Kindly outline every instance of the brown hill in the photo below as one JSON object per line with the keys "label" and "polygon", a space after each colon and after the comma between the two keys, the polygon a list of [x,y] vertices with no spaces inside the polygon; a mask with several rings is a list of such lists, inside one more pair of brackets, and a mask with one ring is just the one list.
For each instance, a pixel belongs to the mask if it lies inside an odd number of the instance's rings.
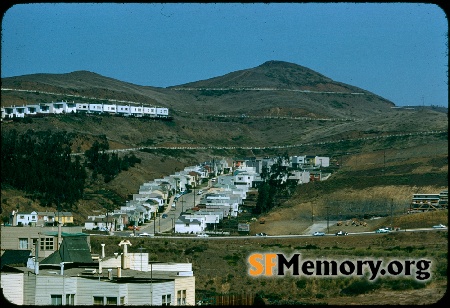
{"label": "brown hill", "polygon": [[[92,183],[90,190],[96,192],[106,187],[116,193],[123,200],[136,191],[143,182],[172,173],[186,166],[216,157],[263,156],[286,152],[291,155],[311,154],[328,156],[355,170],[351,177],[359,176],[361,165],[373,170],[376,176],[380,175],[381,158],[386,152],[390,153],[384,163],[405,166],[394,170],[397,176],[410,176],[410,169],[405,167],[421,162],[421,174],[433,173],[434,168],[445,173],[446,168],[433,166],[434,158],[444,159],[448,156],[447,139],[448,120],[446,112],[432,108],[392,109],[393,103],[367,91],[335,81],[309,69],[295,64],[278,61],[269,61],[257,67],[228,74],[210,79],[167,88],[146,87],[123,82],[86,71],[63,74],[36,74],[2,79],[1,106],[54,101],[62,99],[79,102],[103,101],[109,99],[131,101],[168,107],[174,118],[172,123],[134,118],[121,118],[102,116],[64,116],[36,119],[27,124],[18,122],[2,123],[2,132],[15,129],[24,134],[28,129],[57,131],[64,130],[75,134],[73,152],[82,152],[89,148],[99,136],[105,135],[112,149],[133,148],[139,146],[201,146],[213,148],[198,150],[156,150],[148,152],[134,152],[143,161],[140,165],[120,174],[110,184]],[[82,208],[91,208],[90,201],[82,201]],[[31,91],[13,91],[4,89],[18,89]],[[236,147],[232,151],[221,147]],[[439,181],[437,190],[443,186]],[[413,185],[421,185],[416,180]]]}
{"label": "brown hill", "polygon": [[[165,106],[175,110],[196,112],[229,114],[298,116],[319,117],[361,117],[388,111],[395,104],[374,94],[356,87],[335,81],[300,65],[279,61],[269,61],[257,67],[231,73],[210,79],[167,88],[146,87],[127,83],[86,71],[81,71],[64,74],[36,74],[2,79],[2,88],[23,89],[49,92],[75,96],[67,99],[84,100],[88,97],[103,99],[116,99]],[[21,103],[57,99],[57,96],[44,94],[26,94],[22,92],[20,96],[22,98]],[[3,91],[2,106],[16,103],[17,95]]]}

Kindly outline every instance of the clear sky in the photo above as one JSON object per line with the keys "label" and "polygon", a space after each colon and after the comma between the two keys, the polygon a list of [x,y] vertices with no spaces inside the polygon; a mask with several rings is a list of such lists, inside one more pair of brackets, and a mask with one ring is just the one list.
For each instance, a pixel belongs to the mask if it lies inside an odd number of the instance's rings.
{"label": "clear sky", "polygon": [[116,4],[112,3],[38,3],[14,5],[5,12],[2,19],[1,66],[1,78],[40,73],[68,73],[80,70],[86,70],[133,84],[158,87],[173,86],[224,75],[234,71],[256,67],[269,60],[285,61],[307,67],[334,80],[362,88],[392,101],[397,105],[429,105],[448,106],[448,21],[445,11],[437,5],[423,3],[219,3]]}

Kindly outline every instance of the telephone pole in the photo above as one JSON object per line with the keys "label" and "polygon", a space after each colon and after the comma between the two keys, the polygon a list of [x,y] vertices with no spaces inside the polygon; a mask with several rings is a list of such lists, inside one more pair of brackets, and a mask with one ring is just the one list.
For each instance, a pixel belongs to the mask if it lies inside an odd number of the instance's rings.
{"label": "telephone pole", "polygon": [[329,206],[326,206],[327,214],[327,232],[329,235]]}

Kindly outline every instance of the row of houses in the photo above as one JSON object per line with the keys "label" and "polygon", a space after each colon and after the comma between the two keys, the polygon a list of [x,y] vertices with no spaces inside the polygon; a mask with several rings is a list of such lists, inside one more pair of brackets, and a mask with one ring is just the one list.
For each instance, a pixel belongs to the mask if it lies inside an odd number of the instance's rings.
{"label": "row of houses", "polygon": [[8,224],[12,226],[52,226],[58,223],[62,225],[69,225],[73,224],[73,214],[70,212],[56,211],[58,212],[49,211],[39,212],[35,211],[29,212],[21,212],[13,210],[10,215]]}
{"label": "row of houses", "polygon": [[[123,231],[130,224],[139,225],[156,218],[158,213],[162,212],[168,206],[176,206],[178,199],[186,192],[192,189],[196,189],[200,184],[213,178],[211,182],[213,190],[200,196],[197,202],[185,208],[173,223],[173,232],[178,233],[203,233],[208,229],[214,228],[225,218],[236,217],[250,190],[256,190],[258,185],[262,181],[260,174],[264,168],[270,169],[273,164],[277,163],[276,158],[261,158],[227,159],[222,159],[203,162],[198,165],[185,167],[183,171],[144,183],[139,188],[138,193],[134,194],[132,200],[128,200],[125,205],[109,213],[89,217],[85,222],[85,230]],[[331,174],[323,175],[319,168],[329,166],[329,158],[316,156],[292,156],[285,164],[293,170],[284,180],[296,181],[297,184],[304,184],[311,181],[324,180]]]}
{"label": "row of houses", "polygon": [[126,116],[143,117],[145,116],[150,117],[165,118],[169,117],[169,112],[168,108],[162,107],[149,106],[129,103],[127,104],[103,103],[79,103],[63,101],[59,101],[57,102],[43,103],[4,107],[1,108],[1,118],[23,118],[27,116],[34,116],[56,114],[88,113],[91,114],[106,114]]}
{"label": "row of houses", "polygon": [[127,228],[129,224],[139,225],[156,218],[158,213],[162,212],[175,199],[191,189],[199,186],[202,182],[207,180],[228,167],[228,163],[225,159],[213,162],[208,162],[198,165],[185,167],[184,170],[175,173],[175,174],[156,179],[142,184],[137,193],[132,195],[132,200],[127,200],[126,204],[117,209],[112,212],[99,215],[88,216],[84,224],[86,230],[92,230],[97,229],[111,231],[121,231]]}
{"label": "row of houses", "polygon": [[[105,256],[105,244],[101,244],[103,250],[98,254],[92,254],[87,234],[65,234],[60,231],[60,235],[63,239],[57,250],[47,256],[43,257],[37,248],[34,253],[30,250],[2,249],[1,262],[1,284],[3,295],[7,301],[15,305],[38,305],[42,306],[59,305],[120,305],[191,306],[195,305],[195,278],[192,268],[192,263],[174,263],[150,261],[148,253],[129,253],[127,248],[133,244],[127,240],[122,240],[118,245],[123,249],[120,253],[116,251],[113,255]],[[36,247],[40,247],[39,241],[43,239],[38,238]]]}
{"label": "row of houses", "polygon": [[[269,168],[277,161],[273,158],[265,158],[261,159],[251,158],[230,160],[224,159],[208,161],[195,166],[189,166],[174,174],[142,184],[139,188],[138,193],[133,195],[133,199],[128,201],[118,209],[98,215],[89,216],[84,223],[84,229],[89,230],[120,231],[125,230],[129,224],[141,224],[156,218],[158,212],[162,212],[171,202],[171,197],[175,204],[177,197],[190,189],[198,187],[201,183],[214,177],[211,187],[215,188],[215,192],[204,194],[198,199],[198,203],[191,205],[196,210],[195,214],[182,213],[174,224],[174,231],[178,233],[195,233],[204,232],[207,227],[220,223],[224,217],[236,217],[249,191],[256,188],[261,181],[260,174],[263,168]],[[294,156],[289,159],[288,166],[294,169],[285,180],[293,180],[300,184],[304,184],[316,180],[325,180],[329,175],[323,175],[319,168],[329,166],[329,157],[307,156]],[[35,226],[54,225],[56,221],[63,225],[73,224],[73,216],[71,212],[34,212],[28,213],[13,211],[10,217],[9,224],[13,226]],[[202,218],[198,215],[207,215]]]}

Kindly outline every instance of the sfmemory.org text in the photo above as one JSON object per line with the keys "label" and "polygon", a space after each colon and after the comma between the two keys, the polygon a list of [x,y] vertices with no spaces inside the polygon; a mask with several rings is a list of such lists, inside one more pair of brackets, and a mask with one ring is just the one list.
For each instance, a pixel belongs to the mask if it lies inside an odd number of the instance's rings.
{"label": "sfmemory.org text", "polygon": [[253,253],[248,258],[248,263],[250,267],[248,272],[250,276],[256,277],[261,276],[276,276],[280,277],[285,276],[287,272],[294,276],[302,276],[306,277],[310,276],[319,277],[356,276],[366,277],[370,280],[374,280],[381,276],[409,276],[421,281],[428,280],[431,276],[431,261],[422,259],[414,260],[392,260],[386,261],[377,259],[349,260],[302,260],[299,253],[295,254],[288,258],[284,254],[270,253]]}

